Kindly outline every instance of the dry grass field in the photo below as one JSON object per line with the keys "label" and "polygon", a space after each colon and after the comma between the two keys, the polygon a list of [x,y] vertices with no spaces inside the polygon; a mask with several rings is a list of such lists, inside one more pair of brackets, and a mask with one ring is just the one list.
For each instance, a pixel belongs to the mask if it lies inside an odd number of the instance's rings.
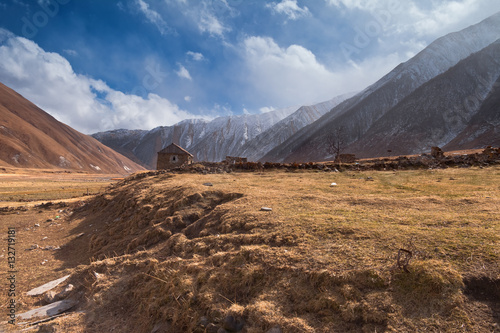
{"label": "dry grass field", "polygon": [[[213,174],[171,174],[165,173],[137,174],[114,184],[102,194],[64,205],[6,212],[0,216],[1,231],[6,233],[9,226],[17,229],[18,312],[44,304],[43,297],[26,297],[26,291],[66,274],[71,274],[69,281],[75,288],[69,297],[81,302],[71,314],[37,326],[33,330],[43,332],[407,332],[495,332],[500,330],[500,167],[406,171],[332,172],[311,171]],[[41,246],[59,245],[61,250],[45,251]],[[19,190],[24,191],[32,185],[19,182]],[[0,301],[5,305],[9,298],[3,292]],[[25,252],[34,243],[40,248]]]}

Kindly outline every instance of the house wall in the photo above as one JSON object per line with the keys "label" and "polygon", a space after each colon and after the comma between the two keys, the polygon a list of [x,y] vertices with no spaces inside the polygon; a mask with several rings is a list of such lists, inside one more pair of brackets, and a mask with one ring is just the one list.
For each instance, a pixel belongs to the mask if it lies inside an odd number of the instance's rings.
{"label": "house wall", "polygon": [[185,164],[191,164],[193,160],[191,156],[187,155],[171,154],[158,154],[157,165],[157,170],[161,170],[170,169],[174,168],[179,167]]}

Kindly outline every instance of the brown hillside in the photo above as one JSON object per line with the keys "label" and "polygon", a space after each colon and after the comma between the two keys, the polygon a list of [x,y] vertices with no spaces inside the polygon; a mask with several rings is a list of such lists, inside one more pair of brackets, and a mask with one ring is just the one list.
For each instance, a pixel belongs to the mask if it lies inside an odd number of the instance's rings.
{"label": "brown hillside", "polygon": [[143,169],[142,167],[102,144],[93,138],[83,134],[60,122],[11,89],[0,83],[0,166],[10,166],[26,168],[58,168],[91,172],[106,173],[117,173],[126,174]]}

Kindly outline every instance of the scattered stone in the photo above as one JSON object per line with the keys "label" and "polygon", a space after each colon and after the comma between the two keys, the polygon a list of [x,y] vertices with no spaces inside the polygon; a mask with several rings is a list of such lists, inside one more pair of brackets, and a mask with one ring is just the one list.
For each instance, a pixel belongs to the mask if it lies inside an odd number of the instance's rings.
{"label": "scattered stone", "polygon": [[67,275],[63,277],[49,282],[39,287],[33,289],[27,292],[27,295],[31,296],[35,296],[40,295],[50,290],[51,290],[66,280],[71,276]]}
{"label": "scattered stone", "polygon": [[261,209],[259,210],[264,211],[272,211],[272,208],[266,207],[261,207]]}
{"label": "scattered stone", "polygon": [[58,246],[45,246],[45,247],[41,249],[43,250],[52,251],[56,250],[60,250],[61,248]]}
{"label": "scattered stone", "polygon": [[63,300],[35,309],[17,315],[18,319],[22,319],[25,320],[37,317],[44,317],[57,315],[66,311],[70,309],[75,306],[77,302],[73,300]]}
{"label": "scattered stone", "polygon": [[40,227],[40,224],[36,223],[38,224],[33,225],[36,227]]}
{"label": "scattered stone", "polygon": [[244,326],[245,322],[242,318],[236,318],[231,315],[229,315],[224,318],[224,322],[223,323],[222,328],[229,332],[238,332],[242,330]]}
{"label": "scattered stone", "polygon": [[40,265],[45,265],[46,261],[47,262],[49,261],[46,259],[40,263],[42,264]]}
{"label": "scattered stone", "polygon": [[72,290],[73,292],[74,287],[72,284],[68,284],[61,292],[54,296],[56,300],[61,300],[67,298],[71,292]]}
{"label": "scattered stone", "polygon": [[25,250],[27,251],[31,251],[39,248],[39,245],[38,244],[34,244],[30,246],[31,247]]}
{"label": "scattered stone", "polygon": [[337,186],[337,183],[333,182],[333,184],[332,182],[330,186],[332,187]]}
{"label": "scattered stone", "polygon": [[213,184],[211,183],[205,183],[202,185],[207,186],[213,186]]}
{"label": "scattered stone", "polygon": [[46,236],[41,239],[43,240],[48,239],[48,237]]}
{"label": "scattered stone", "polygon": [[440,159],[444,158],[444,153],[441,148],[437,147],[431,147],[431,156],[436,159]]}
{"label": "scattered stone", "polygon": [[56,297],[57,293],[55,291],[51,290],[47,292],[46,292],[44,296],[44,301],[49,304],[54,302],[56,299]]}

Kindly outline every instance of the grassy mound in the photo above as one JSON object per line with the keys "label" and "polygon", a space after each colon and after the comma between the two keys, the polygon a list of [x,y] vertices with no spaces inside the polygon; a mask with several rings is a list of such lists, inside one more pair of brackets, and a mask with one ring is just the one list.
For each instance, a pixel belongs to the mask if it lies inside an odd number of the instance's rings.
{"label": "grassy mound", "polygon": [[[453,170],[434,172],[379,173],[365,174],[286,173],[199,175],[174,175],[155,173],[126,179],[76,212],[72,218],[91,235],[86,253],[92,263],[77,268],[70,281],[77,286],[74,293],[84,299],[88,329],[94,331],[147,332],[215,332],[222,328],[229,332],[266,332],[277,326],[284,332],[463,331],[487,331],[495,321],[494,317],[478,318],[467,293],[464,276],[479,274],[478,269],[497,280],[500,276],[498,247],[500,198],[495,187],[500,177],[499,169],[490,169],[490,183],[484,184],[468,170]],[[396,266],[399,248],[405,248],[413,254],[406,271]],[[482,303],[494,310],[500,303],[489,298]],[[262,206],[274,208],[271,212],[261,211]]]}

